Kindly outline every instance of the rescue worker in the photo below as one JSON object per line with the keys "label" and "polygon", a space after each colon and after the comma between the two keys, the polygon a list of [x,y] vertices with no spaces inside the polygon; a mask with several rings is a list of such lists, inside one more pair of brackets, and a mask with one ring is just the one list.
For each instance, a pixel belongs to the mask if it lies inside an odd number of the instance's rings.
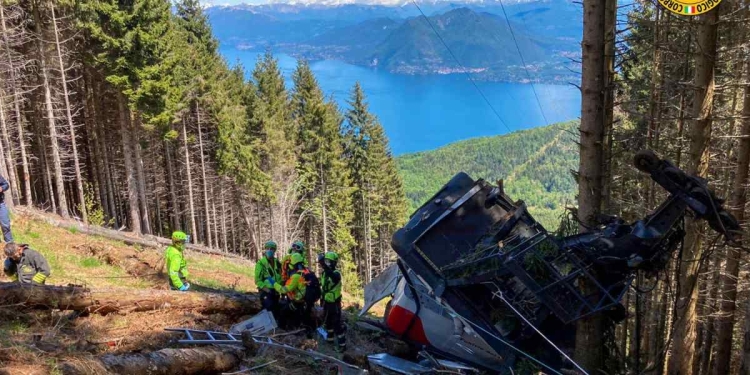
{"label": "rescue worker", "polygon": [[298,240],[294,242],[291,246],[289,250],[289,254],[286,255],[282,261],[282,282],[285,283],[289,278],[295,271],[295,270],[291,262],[292,255],[296,253],[302,255],[303,261],[306,268],[308,264],[305,254],[305,250],[304,243]]}
{"label": "rescue worker", "polygon": [[274,284],[281,282],[281,262],[275,256],[277,245],[274,241],[267,241],[264,246],[264,251],[263,255],[256,265],[255,270],[255,282],[258,287],[263,308],[272,313],[278,320],[279,294],[274,288]]}
{"label": "rescue worker", "polygon": [[300,324],[306,329],[308,337],[312,337],[313,326],[311,313],[312,309],[312,304],[306,302],[307,283],[304,275],[309,272],[305,266],[304,261],[304,256],[299,253],[293,253],[290,257],[290,263],[294,271],[285,284],[275,283],[274,288],[279,294],[286,295],[286,299],[281,308],[281,317],[280,324],[284,329],[297,328]]}
{"label": "rescue worker", "polygon": [[175,231],[172,235],[172,244],[166,249],[165,254],[166,264],[170,287],[171,290],[187,291],[190,287],[190,285],[187,281],[188,275],[187,264],[183,253],[186,243],[189,239],[188,235],[181,231]]}
{"label": "rescue worker", "polygon": [[12,242],[6,243],[4,251],[7,258],[4,263],[4,273],[14,281],[39,285],[43,285],[50,274],[50,267],[46,259],[38,252],[30,248],[25,244],[18,245]]}
{"label": "rescue worker", "polygon": [[342,277],[338,269],[336,269],[339,258],[338,254],[334,252],[328,252],[319,256],[318,261],[323,271],[321,278],[322,297],[321,302],[324,312],[324,323],[326,330],[326,342],[335,344],[336,351],[343,352],[346,348],[346,332],[345,327],[342,321],[342,306],[341,302],[342,290]]}

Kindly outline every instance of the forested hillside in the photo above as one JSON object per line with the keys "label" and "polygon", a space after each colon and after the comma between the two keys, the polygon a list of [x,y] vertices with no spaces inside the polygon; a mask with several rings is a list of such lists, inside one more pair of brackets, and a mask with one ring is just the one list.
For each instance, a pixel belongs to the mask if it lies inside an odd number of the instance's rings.
{"label": "forested hillside", "polygon": [[247,81],[245,67],[230,68],[217,52],[218,43],[198,0],[167,1],[163,0],[121,1],[76,1],[23,0],[2,2],[0,9],[0,173],[12,183],[5,202],[41,208],[92,224],[164,236],[179,228],[191,234],[193,242],[256,259],[263,242],[273,238],[284,252],[295,238],[305,240],[311,260],[317,252],[336,250],[344,257],[346,286],[355,288],[388,262],[386,252],[390,234],[405,218],[405,202],[400,180],[382,127],[368,111],[364,92],[352,81],[351,103],[339,109],[320,88],[307,63],[300,61],[288,89],[271,52],[258,60]]}
{"label": "forested hillside", "polygon": [[397,158],[398,166],[403,178],[407,198],[413,211],[424,203],[458,172],[464,171],[475,179],[481,178],[493,183],[503,178],[506,191],[512,199],[525,201],[534,217],[549,230],[556,230],[565,206],[574,204],[577,186],[572,174],[578,163],[578,156],[574,139],[577,122],[568,122],[499,136],[480,138],[457,142],[436,150],[404,155]]}

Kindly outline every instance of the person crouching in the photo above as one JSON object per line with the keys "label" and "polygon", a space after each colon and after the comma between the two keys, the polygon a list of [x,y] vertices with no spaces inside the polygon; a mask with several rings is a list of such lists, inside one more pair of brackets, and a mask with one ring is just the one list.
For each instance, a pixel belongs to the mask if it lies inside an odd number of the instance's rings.
{"label": "person crouching", "polygon": [[30,248],[25,244],[18,245],[12,242],[6,243],[4,251],[7,258],[4,263],[4,273],[14,281],[27,284],[43,285],[50,274],[50,267],[47,261],[42,254]]}

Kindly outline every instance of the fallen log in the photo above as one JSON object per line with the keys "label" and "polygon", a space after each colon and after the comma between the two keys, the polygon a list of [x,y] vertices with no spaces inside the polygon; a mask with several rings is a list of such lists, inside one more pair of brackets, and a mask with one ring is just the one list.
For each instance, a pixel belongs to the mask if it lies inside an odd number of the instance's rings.
{"label": "fallen log", "polygon": [[75,360],[70,360],[62,365],[62,373],[68,375],[131,374],[166,375],[185,375],[211,373],[219,373],[231,370],[239,366],[245,350],[241,347],[231,346],[218,346],[178,349],[165,349],[145,354],[106,355],[98,358]]}
{"label": "fallen log", "polygon": [[0,283],[0,306],[7,305],[22,305],[28,307],[79,311],[100,314],[106,314],[114,312],[128,312],[147,311],[163,309],[186,309],[196,310],[204,314],[219,313],[231,314],[236,316],[254,314],[262,309],[259,298],[254,294],[224,293],[204,293],[161,290],[96,289],[92,289],[73,286],[40,286],[16,283]]}

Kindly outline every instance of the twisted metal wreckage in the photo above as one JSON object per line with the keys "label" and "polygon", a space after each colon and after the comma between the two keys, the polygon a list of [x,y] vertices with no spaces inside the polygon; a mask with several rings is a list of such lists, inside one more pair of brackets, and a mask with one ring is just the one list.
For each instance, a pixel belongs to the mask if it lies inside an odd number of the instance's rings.
{"label": "twisted metal wreckage", "polygon": [[625,309],[620,302],[639,270],[654,275],[664,270],[671,256],[681,245],[685,235],[684,218],[689,214],[706,222],[730,243],[740,230],[737,220],[722,207],[723,202],[709,189],[705,180],[688,174],[649,151],[641,151],[634,159],[635,168],[646,173],[670,195],[652,214],[630,224],[614,216],[603,218],[601,225],[582,234],[559,238],[552,236],[529,214],[523,201],[514,202],[503,192],[502,181],[495,187],[483,180],[475,180],[460,172],[411,216],[410,221],[393,235],[392,246],[399,260],[365,288],[365,305],[360,314],[364,314],[378,301],[391,296],[383,320],[374,324],[421,349],[428,360],[419,365],[383,354],[369,356],[370,364],[403,373],[430,372],[430,365],[450,367],[455,371],[471,371],[457,362],[495,373],[510,374],[516,361],[523,357],[550,372],[559,375],[565,367],[587,373],[567,355],[574,342],[576,321],[595,314],[604,314],[617,322],[625,318]]}

